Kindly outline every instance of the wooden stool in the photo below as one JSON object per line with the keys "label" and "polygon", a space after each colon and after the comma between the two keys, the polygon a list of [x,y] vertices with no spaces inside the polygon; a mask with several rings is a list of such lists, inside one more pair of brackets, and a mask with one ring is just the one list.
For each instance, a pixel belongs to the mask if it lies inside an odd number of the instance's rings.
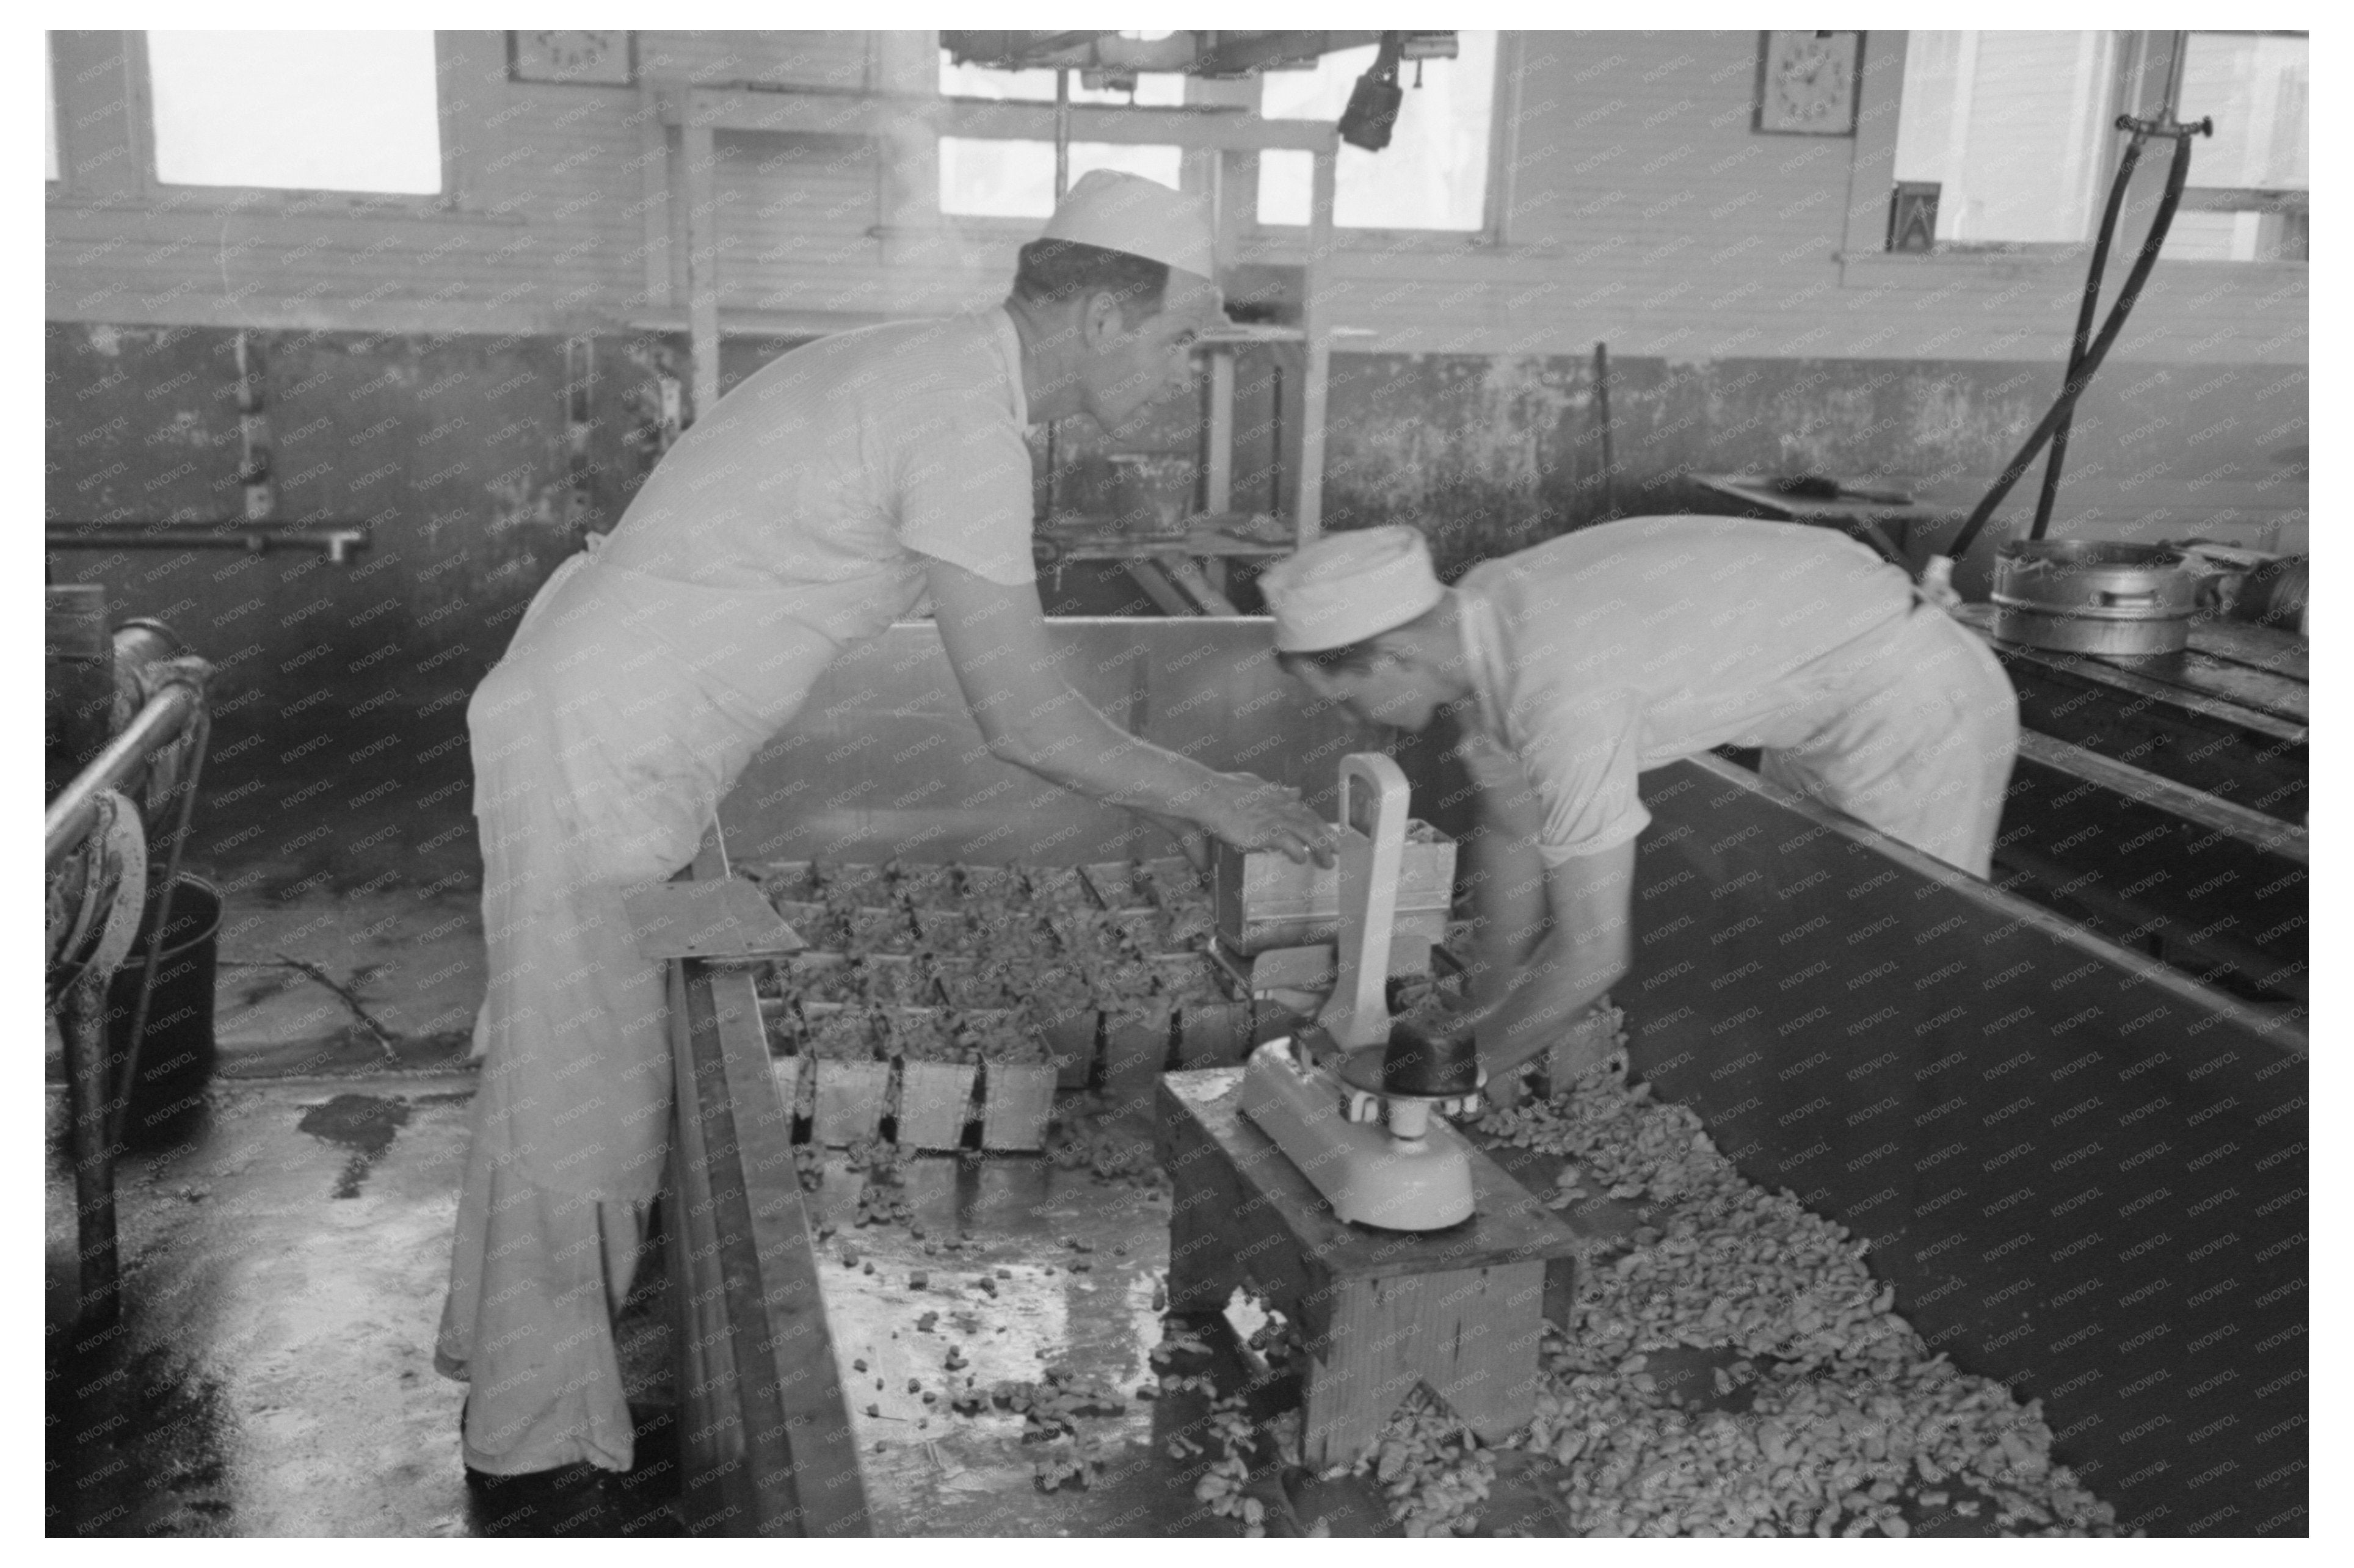
{"label": "wooden stool", "polygon": [[1378,1232],[1343,1222],[1266,1134],[1240,1116],[1241,1067],[1167,1074],[1157,1093],[1161,1162],[1174,1182],[1169,1284],[1171,1311],[1218,1311],[1241,1286],[1297,1325],[1306,1342],[1304,1459],[1317,1468],[1354,1462],[1416,1383],[1427,1384],[1483,1441],[1498,1441],[1530,1420],[1540,1379],[1538,1347],[1544,1318],[1565,1323],[1577,1234],[1484,1154],[1471,1150],[1476,1207],[1472,1220],[1443,1233]]}

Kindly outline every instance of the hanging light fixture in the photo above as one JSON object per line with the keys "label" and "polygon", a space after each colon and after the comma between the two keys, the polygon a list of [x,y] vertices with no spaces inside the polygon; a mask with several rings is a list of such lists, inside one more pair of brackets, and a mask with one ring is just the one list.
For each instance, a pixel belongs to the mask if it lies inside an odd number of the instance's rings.
{"label": "hanging light fixture", "polygon": [[1354,84],[1348,104],[1336,126],[1341,140],[1371,153],[1388,146],[1405,95],[1397,79],[1402,52],[1402,34],[1386,30],[1382,36],[1374,60]]}

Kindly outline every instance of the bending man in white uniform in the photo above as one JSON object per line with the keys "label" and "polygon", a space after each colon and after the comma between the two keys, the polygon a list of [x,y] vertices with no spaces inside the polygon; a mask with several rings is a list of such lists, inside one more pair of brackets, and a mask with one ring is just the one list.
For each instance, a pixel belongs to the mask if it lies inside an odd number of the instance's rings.
{"label": "bending man in white uniform", "polygon": [[1093,173],[1076,185],[1039,240],[1023,248],[1012,298],[971,317],[888,324],[826,338],[780,356],[705,412],[650,477],[610,536],[563,564],[540,591],[468,710],[484,860],[489,988],[476,1030],[483,1062],[437,1360],[444,1373],[470,1381],[463,1453],[473,1479],[541,1518],[532,1534],[586,1513],[497,1479],[562,1473],[571,1492],[633,1458],[610,1313],[627,1288],[664,1161],[671,1080],[661,969],[636,957],[620,914],[621,894],[683,867],[748,758],[792,717],[816,677],[843,648],[930,601],[964,696],[993,755],[1090,796],[1243,847],[1329,855],[1329,829],[1288,790],[1213,769],[1120,732],[1070,689],[1052,657],[1032,567],[1032,467],[1023,431],[1030,423],[1083,413],[1110,430],[1191,377],[1188,344],[1221,319],[1206,213],[1173,190],[1132,176]]}
{"label": "bending man in white uniform", "polygon": [[1978,638],[1915,595],[1906,576],[1857,543],[1812,526],[1706,516],[1656,516],[1593,526],[1474,568],[1451,590],[1437,582],[1421,534],[1403,525],[1336,535],[1278,564],[1261,577],[1285,667],[1364,720],[1421,731],[1442,706],[1455,709],[1465,736],[1460,752],[1480,789],[1482,829],[1473,847],[1482,937],[1476,1026],[1481,1059],[1492,1080],[1554,1043],[1628,969],[1635,839],[1650,819],[1637,795],[1638,772],[1724,745],[1764,747],[1763,774],[1978,876],[1985,876],[2018,740],[2017,700],[1996,659]]}

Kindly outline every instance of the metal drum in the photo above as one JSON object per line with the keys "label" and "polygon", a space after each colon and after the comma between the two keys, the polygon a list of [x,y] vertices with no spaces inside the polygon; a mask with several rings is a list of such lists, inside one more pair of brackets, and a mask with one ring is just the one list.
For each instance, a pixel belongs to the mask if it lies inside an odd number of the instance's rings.
{"label": "metal drum", "polygon": [[2105,541],[2045,541],[2007,542],[1998,552],[1994,573],[1994,636],[2003,641],[2043,649],[2115,657],[2149,657],[2179,652],[2187,647],[2198,581],[2173,548]]}

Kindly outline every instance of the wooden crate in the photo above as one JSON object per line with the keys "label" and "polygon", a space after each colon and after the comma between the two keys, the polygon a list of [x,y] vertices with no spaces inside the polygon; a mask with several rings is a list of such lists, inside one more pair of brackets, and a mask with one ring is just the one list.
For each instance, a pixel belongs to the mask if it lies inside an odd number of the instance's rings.
{"label": "wooden crate", "polygon": [[1132,865],[1126,862],[1108,862],[1078,867],[1081,879],[1097,905],[1105,910],[1119,914],[1150,913],[1153,906],[1134,881]]}
{"label": "wooden crate", "polygon": [[1172,1016],[1164,1011],[1156,1015],[1125,1015],[1115,1012],[1104,1015],[1104,1091],[1121,1111],[1150,1112],[1153,1089],[1160,1075],[1167,1069],[1171,1054]]}
{"label": "wooden crate", "polygon": [[852,952],[862,958],[913,955],[917,932],[909,912],[903,907],[860,906],[851,915],[849,944]]}
{"label": "wooden crate", "polygon": [[[1252,1001],[1236,989],[1227,971],[1206,954],[1189,953],[1159,958],[1154,962],[1170,971],[1172,991],[1194,997],[1178,1002],[1173,1023],[1177,1069],[1231,1065],[1244,1060],[1251,1042]],[[1212,998],[1202,995],[1210,990],[1218,993]]]}
{"label": "wooden crate", "polygon": [[857,961],[872,979],[871,995],[876,1004],[887,1008],[936,1006],[940,1000],[928,972],[918,972],[914,956],[903,954],[874,953],[861,957]]}
{"label": "wooden crate", "polygon": [[[1339,868],[1294,863],[1276,851],[1238,852],[1220,843],[1214,863],[1213,889],[1219,938],[1235,953],[1247,958],[1271,948],[1331,944],[1338,935]],[[1442,835],[1418,842],[1411,836],[1404,847],[1390,972],[1417,973],[1426,967],[1428,948],[1443,939],[1452,902],[1457,845]],[[1412,830],[1430,834],[1424,824],[1415,823]]]}
{"label": "wooden crate", "polygon": [[1036,1150],[1044,1147],[1056,1086],[1055,1069],[1050,1065],[983,1064],[981,1139],[983,1149],[994,1150]]}
{"label": "wooden crate", "polygon": [[829,1147],[840,1147],[876,1134],[886,1105],[891,1065],[882,1062],[851,1062],[817,1058],[812,1065],[815,1075],[815,1107],[812,1118],[812,1141]]}
{"label": "wooden crate", "polygon": [[830,886],[838,886],[855,902],[864,905],[879,905],[887,901],[888,887],[880,865],[862,863],[818,863],[812,870],[826,876]]}
{"label": "wooden crate", "polygon": [[895,894],[914,907],[924,909],[949,909],[958,906],[959,897],[952,868],[947,865],[902,865],[899,877],[894,885]]}
{"label": "wooden crate", "polygon": [[784,899],[770,899],[771,906],[794,934],[812,950],[824,951],[818,939],[828,923],[826,906],[819,903]]}
{"label": "wooden crate", "polygon": [[843,1006],[841,996],[855,992],[856,975],[851,960],[845,953],[807,952],[791,956],[779,965],[785,999],[807,1016],[807,1009]]}
{"label": "wooden crate", "polygon": [[814,901],[816,889],[811,878],[811,863],[807,861],[779,861],[747,864],[739,868],[751,874],[771,900]]}
{"label": "wooden crate", "polygon": [[896,1139],[902,1146],[927,1150],[953,1150],[960,1146],[970,1112],[978,1069],[974,1065],[907,1059],[902,1062]]}
{"label": "wooden crate", "polygon": [[1103,1013],[1090,1006],[1043,1020],[1041,1030],[1055,1075],[1058,1088],[1085,1088],[1092,1076]]}

